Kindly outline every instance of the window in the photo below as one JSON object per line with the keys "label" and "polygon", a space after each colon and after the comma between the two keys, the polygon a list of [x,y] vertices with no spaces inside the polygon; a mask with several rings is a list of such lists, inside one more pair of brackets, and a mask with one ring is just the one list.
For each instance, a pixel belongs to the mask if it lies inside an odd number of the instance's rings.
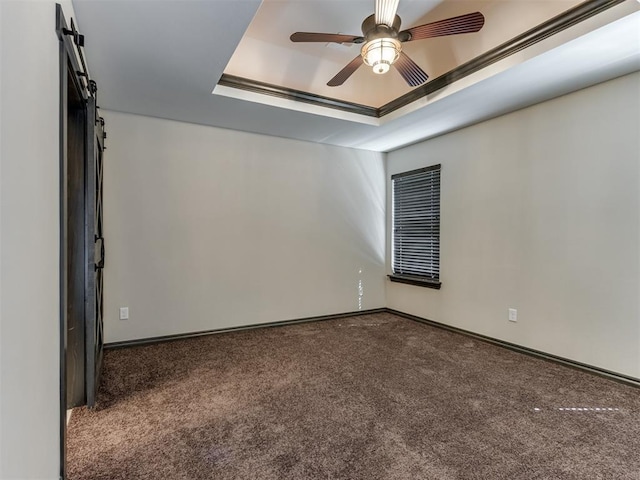
{"label": "window", "polygon": [[439,274],[440,252],[440,182],[441,164],[399,174],[392,175],[392,229],[393,233],[392,244],[392,266],[393,274],[389,277],[393,281],[422,285],[434,288],[440,288]]}

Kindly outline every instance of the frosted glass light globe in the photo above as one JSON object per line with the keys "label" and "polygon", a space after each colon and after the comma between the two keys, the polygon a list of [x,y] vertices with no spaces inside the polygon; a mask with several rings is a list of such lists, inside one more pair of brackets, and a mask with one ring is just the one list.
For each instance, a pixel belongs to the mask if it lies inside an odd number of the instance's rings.
{"label": "frosted glass light globe", "polygon": [[366,43],[362,48],[361,54],[365,63],[373,68],[374,73],[379,74],[383,74],[389,71],[391,65],[398,59],[401,49],[401,44],[398,40],[391,38],[379,38]]}

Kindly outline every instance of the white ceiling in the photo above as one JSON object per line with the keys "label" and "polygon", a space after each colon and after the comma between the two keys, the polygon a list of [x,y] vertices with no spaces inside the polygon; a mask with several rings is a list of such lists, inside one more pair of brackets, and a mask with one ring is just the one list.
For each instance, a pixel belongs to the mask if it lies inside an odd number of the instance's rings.
{"label": "white ceiling", "polygon": [[[337,111],[300,104],[281,108],[273,97],[240,95],[244,99],[210,94],[260,6],[260,0],[73,0],[80,30],[87,37],[85,50],[92,77],[98,82],[100,107],[112,110],[316,142],[381,151],[387,151],[581,88],[640,69],[640,3],[630,0],[456,83],[380,120],[378,126],[334,117]],[[326,15],[313,14],[314,23],[301,26],[295,30],[342,31],[343,14],[325,6]],[[419,3],[429,8],[437,3],[401,0],[401,15],[414,19]],[[349,12],[363,10],[369,2],[324,0],[323,5],[348,5]],[[302,13],[305,5],[320,3],[313,0],[286,0]],[[301,66],[295,80],[317,84],[303,78],[311,73]],[[330,53],[328,62],[340,66],[338,51]],[[315,72],[311,72],[321,86],[328,80]],[[271,11],[274,25],[278,24],[278,9]],[[264,4],[272,8],[279,2],[269,1]],[[287,71],[296,71],[295,64],[288,66]],[[405,21],[405,27],[415,23]]]}

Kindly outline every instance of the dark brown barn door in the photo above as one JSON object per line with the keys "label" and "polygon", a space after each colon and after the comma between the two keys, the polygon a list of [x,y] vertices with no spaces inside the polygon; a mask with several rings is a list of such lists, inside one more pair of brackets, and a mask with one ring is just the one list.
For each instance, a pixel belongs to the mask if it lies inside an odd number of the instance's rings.
{"label": "dark brown barn door", "polygon": [[[56,29],[60,42],[60,74],[61,100],[60,104],[61,138],[61,264],[61,438],[64,444],[66,432],[65,409],[87,404],[93,407],[99,380],[103,345],[102,271],[104,264],[104,247],[102,225],[102,192],[104,137],[104,121],[98,114],[96,83],[89,76],[83,54],[84,37],[76,30],[73,19],[68,28],[61,7],[56,5]],[[61,459],[61,474],[64,478],[64,450]]]}
{"label": "dark brown barn door", "polygon": [[96,83],[90,78],[84,57],[84,37],[76,30],[73,18],[68,25],[59,3],[56,7],[56,32],[59,38],[60,70],[60,338],[60,478],[66,478],[66,409],[82,405],[95,405],[100,373],[103,345],[102,269],[104,265],[104,249],[102,225],[102,191],[104,139],[104,120],[98,115]]}
{"label": "dark brown barn door", "polygon": [[63,174],[65,190],[63,195],[65,222],[63,227],[66,239],[64,247],[66,258],[66,381],[67,409],[86,404],[85,381],[85,276],[86,252],[85,207],[86,203],[85,192],[86,124],[87,124],[86,103],[80,81],[71,63],[67,61],[66,94],[66,106],[64,114],[66,125],[66,163]]}
{"label": "dark brown barn door", "polygon": [[102,194],[103,179],[104,121],[98,115],[95,95],[87,100],[88,123],[87,127],[86,208],[87,266],[86,303],[85,307],[86,313],[86,399],[88,407],[94,407],[100,374],[104,341],[103,332],[103,270],[105,258],[105,247],[103,235]]}

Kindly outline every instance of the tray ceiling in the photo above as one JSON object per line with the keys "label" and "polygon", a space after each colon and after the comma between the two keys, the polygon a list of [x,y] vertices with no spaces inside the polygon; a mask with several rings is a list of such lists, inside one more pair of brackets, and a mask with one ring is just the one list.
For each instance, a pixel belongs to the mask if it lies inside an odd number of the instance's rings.
{"label": "tray ceiling", "polygon": [[[378,108],[412,90],[394,69],[384,75],[377,75],[364,65],[340,87],[330,87],[325,84],[360,52],[361,45],[347,45],[331,43],[293,43],[288,38],[294,31],[340,33],[361,35],[361,21],[373,12],[374,0],[327,1],[323,0],[264,0],[224,70],[225,74],[353,103]],[[398,14],[402,19],[402,27],[406,28],[480,10],[485,17],[485,24],[481,32],[428,39],[403,44],[403,50],[433,79],[449,71],[580,3],[576,0],[535,1],[529,0],[496,1],[492,0],[438,0],[422,1],[400,0]]]}

